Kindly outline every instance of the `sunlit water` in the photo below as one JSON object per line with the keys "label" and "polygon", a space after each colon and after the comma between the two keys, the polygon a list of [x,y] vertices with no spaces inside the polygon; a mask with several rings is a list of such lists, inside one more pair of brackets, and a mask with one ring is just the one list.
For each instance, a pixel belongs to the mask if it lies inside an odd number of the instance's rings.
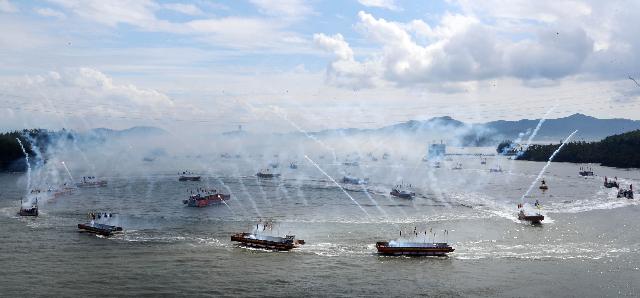
{"label": "sunlit water", "polygon": [[[290,169],[282,161],[279,179],[256,179],[252,160],[211,160],[202,182],[177,182],[176,170],[146,165],[145,175],[107,177],[108,187],[83,190],[40,202],[41,216],[37,218],[19,218],[16,214],[27,181],[23,175],[0,174],[0,287],[3,295],[138,295],[142,294],[264,296],[283,295],[344,296],[362,295],[523,296],[561,296],[569,291],[575,296],[640,295],[640,204],[637,200],[617,199],[614,190],[602,188],[603,176],[617,176],[625,187],[630,183],[640,185],[640,171],[593,167],[597,177],[586,179],[577,176],[578,165],[553,163],[543,175],[550,188],[545,194],[536,188],[524,201],[541,200],[546,218],[543,225],[536,227],[519,222],[516,217],[516,205],[544,164],[490,159],[487,165],[480,165],[480,158],[458,157],[437,169],[429,168],[428,162],[395,160],[361,161],[359,167],[347,167],[317,159],[319,166],[338,182],[346,172],[371,181],[364,192],[361,186],[345,186],[348,193],[366,212],[362,211],[348,196],[313,165],[303,160],[298,162],[298,169]],[[376,256],[375,241],[397,239],[401,229],[406,237],[415,228],[421,232],[431,230],[437,233],[436,240],[443,241],[443,230],[449,230],[447,241],[457,250],[447,258],[413,258]],[[275,234],[294,234],[308,244],[286,254],[238,248],[228,239],[232,233],[251,229],[259,217],[275,219]],[[127,233],[107,239],[77,232],[76,224],[87,221],[89,211],[117,212],[116,223],[124,227]],[[185,207],[181,202],[189,190],[199,187],[215,188],[232,195],[227,204],[198,209]],[[414,186],[418,195],[414,200],[396,199],[387,194],[400,181]],[[497,163],[512,171],[489,174],[488,169]],[[457,162],[462,162],[464,170],[450,170]],[[416,241],[426,241],[423,233]]]}

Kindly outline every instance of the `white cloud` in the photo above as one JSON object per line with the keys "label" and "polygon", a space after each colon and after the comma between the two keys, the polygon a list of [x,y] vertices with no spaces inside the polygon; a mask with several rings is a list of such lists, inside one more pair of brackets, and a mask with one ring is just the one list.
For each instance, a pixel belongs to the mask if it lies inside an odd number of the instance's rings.
{"label": "white cloud", "polygon": [[159,32],[191,36],[195,41],[208,43],[223,48],[246,49],[263,49],[281,50],[287,52],[293,51],[303,48],[308,42],[298,34],[286,30],[293,18],[308,13],[311,9],[299,1],[255,1],[257,5],[265,12],[282,18],[262,17],[243,17],[235,16],[212,18],[200,18],[184,22],[174,22],[158,18],[156,12],[161,9],[170,9],[193,15],[198,15],[201,11],[197,6],[172,3],[162,5],[150,0],[115,0],[111,1],[91,0],[50,0],[79,16],[89,21],[96,22],[116,28],[119,24],[128,24],[145,31]]}
{"label": "white cloud", "polygon": [[183,14],[196,16],[197,15],[202,15],[203,11],[199,8],[196,6],[192,4],[174,3],[169,3],[161,5],[163,8],[181,13]]}
{"label": "white cloud", "polygon": [[15,13],[19,11],[19,9],[13,4],[8,0],[0,0],[0,12],[9,13]]}
{"label": "white cloud", "polygon": [[356,89],[371,87],[375,86],[376,74],[378,71],[378,65],[372,62],[362,63],[355,60],[353,51],[340,33],[333,36],[328,36],[324,34],[314,34],[314,43],[322,49],[335,55],[335,60],[331,63],[327,69],[327,81],[334,85]]}
{"label": "white cloud", "polygon": [[[423,85],[436,91],[435,85],[458,83],[502,77],[513,77],[525,80],[540,79],[557,79],[580,73],[585,63],[593,52],[593,41],[582,28],[568,25],[554,30],[543,27],[534,27],[521,37],[515,39],[510,36],[506,36],[494,27],[486,24],[473,15],[447,14],[442,16],[437,26],[433,27],[418,19],[407,23],[391,22],[360,11],[356,28],[366,37],[366,41],[379,47],[379,52],[372,55],[360,64],[379,71],[366,73],[372,82],[378,79],[401,86]],[[342,67],[338,73],[335,60],[328,66],[327,71],[332,76],[359,76],[363,73],[356,67]],[[345,50],[343,46],[333,50],[341,62],[354,61],[341,56]],[[340,38],[336,38],[334,44],[347,43]],[[337,77],[329,81],[339,81]]]}
{"label": "white cloud", "polygon": [[249,0],[263,13],[272,16],[289,18],[292,19],[298,19],[303,17],[313,12],[313,10],[308,4],[301,0]]}
{"label": "white cloud", "polygon": [[97,70],[90,68],[76,68],[58,72],[52,71],[46,74],[35,75],[13,80],[6,80],[0,87],[3,99],[22,98],[29,100],[21,100],[18,108],[25,110],[33,109],[40,111],[45,110],[52,112],[73,115],[77,117],[88,117],[95,116],[112,117],[125,116],[133,114],[143,114],[151,117],[166,114],[174,105],[173,101],[166,95],[156,90],[141,88],[131,84],[116,83],[112,78]]}
{"label": "white cloud", "polygon": [[400,7],[397,5],[395,0],[358,0],[359,3],[364,6],[368,7],[372,7],[383,8],[391,10],[400,10]]}
{"label": "white cloud", "polygon": [[37,14],[48,17],[52,17],[60,19],[65,19],[66,17],[67,16],[63,13],[57,10],[49,8],[36,8],[35,11]]}

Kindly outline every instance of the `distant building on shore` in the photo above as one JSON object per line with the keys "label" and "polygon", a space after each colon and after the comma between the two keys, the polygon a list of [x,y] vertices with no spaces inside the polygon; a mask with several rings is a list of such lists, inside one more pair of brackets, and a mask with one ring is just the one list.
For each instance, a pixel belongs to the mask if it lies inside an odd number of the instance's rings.
{"label": "distant building on shore", "polygon": [[443,159],[446,153],[446,146],[441,139],[440,143],[433,143],[429,144],[428,148],[428,152],[427,156],[429,160],[438,160]]}

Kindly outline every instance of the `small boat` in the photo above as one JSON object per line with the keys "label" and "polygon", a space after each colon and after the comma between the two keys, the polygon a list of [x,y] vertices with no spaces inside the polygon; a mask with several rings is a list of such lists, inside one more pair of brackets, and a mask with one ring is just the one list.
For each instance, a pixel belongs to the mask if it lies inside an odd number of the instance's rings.
{"label": "small boat", "polygon": [[297,164],[292,162],[291,164],[290,162],[289,168],[292,169],[298,169],[298,168]]}
{"label": "small boat", "polygon": [[625,190],[626,189],[619,189],[617,196],[617,198],[621,198],[634,199],[633,189],[633,185],[631,185],[630,184],[629,189]]}
{"label": "small boat", "polygon": [[189,207],[199,207],[199,208],[222,203],[226,200],[230,199],[230,194],[225,194],[219,193],[215,190],[199,190],[195,193],[190,194],[188,199],[183,200],[183,204],[185,204]]}
{"label": "small boat", "polygon": [[256,174],[257,177],[262,178],[275,178],[280,176],[281,175],[277,173],[273,173],[268,169],[264,169],[260,171]]}
{"label": "small boat", "polygon": [[548,187],[544,179],[541,182],[541,186],[540,184],[539,189],[544,190],[542,191],[547,190],[548,190]]}
{"label": "small boat", "polygon": [[200,176],[188,171],[183,171],[180,175],[178,179],[178,181],[199,181],[201,180],[201,176]]}
{"label": "small boat", "polygon": [[357,185],[361,185],[368,184],[369,180],[368,178],[362,179],[356,178],[358,177],[348,176],[344,176],[342,179],[342,183],[349,184]]}
{"label": "small boat", "polygon": [[487,163],[487,162],[486,158],[481,158],[481,160],[480,164],[482,165],[486,165]]}
{"label": "small boat", "polygon": [[386,255],[396,255],[419,256],[444,256],[456,250],[446,243],[422,243],[418,242],[380,241],[376,243],[376,247],[379,254]]}
{"label": "small boat", "polygon": [[[533,225],[540,225],[544,217],[543,215],[539,213],[531,214],[527,214],[524,209],[524,205],[519,203],[518,207],[519,211],[518,215],[518,219],[522,221],[526,221],[531,223]],[[536,201],[535,205],[538,209],[542,208],[538,201]]]}
{"label": "small boat", "polygon": [[274,169],[277,169],[279,167],[279,163],[275,162],[273,162],[269,164],[270,167]]}
{"label": "small boat", "polygon": [[390,155],[389,154],[385,152],[382,156],[383,160],[386,160],[390,158]]}
{"label": "small boat", "polygon": [[499,173],[503,172],[502,168],[500,166],[496,166],[498,167],[490,168],[489,171],[491,173]]}
{"label": "small boat", "polygon": [[409,185],[399,184],[394,187],[390,193],[390,195],[400,198],[407,199],[411,199],[415,196],[415,192],[409,190],[408,188],[412,187]]}
{"label": "small boat", "polygon": [[441,168],[441,163],[439,161],[435,161],[432,165],[433,168]]}
{"label": "small boat", "polygon": [[607,188],[611,188],[616,187],[614,188],[619,188],[619,183],[617,181],[617,177],[615,177],[615,180],[608,180],[608,179],[605,175],[604,182],[604,187]]}
{"label": "small boat", "polygon": [[33,204],[29,207],[25,208],[23,205],[23,203],[21,199],[20,209],[18,213],[19,216],[28,216],[37,217],[39,213],[38,210],[38,200],[36,197]]}
{"label": "small boat", "polygon": [[593,172],[591,167],[580,167],[579,175],[585,177],[587,177],[594,176],[594,172]]}
{"label": "small boat", "polygon": [[458,163],[451,169],[454,170],[462,170],[463,168],[462,163]]}
{"label": "small boat", "polygon": [[359,162],[357,161],[347,161],[343,163],[343,165],[348,166],[359,166]]}
{"label": "small boat", "polygon": [[107,185],[107,181],[103,180],[99,180],[94,176],[86,176],[85,178],[84,176],[82,182],[76,183],[76,187],[82,188],[103,187]]}
{"label": "small boat", "polygon": [[89,222],[91,223],[78,224],[78,229],[82,232],[87,232],[108,237],[116,233],[119,233],[123,231],[122,227],[119,227],[111,225],[97,223]]}

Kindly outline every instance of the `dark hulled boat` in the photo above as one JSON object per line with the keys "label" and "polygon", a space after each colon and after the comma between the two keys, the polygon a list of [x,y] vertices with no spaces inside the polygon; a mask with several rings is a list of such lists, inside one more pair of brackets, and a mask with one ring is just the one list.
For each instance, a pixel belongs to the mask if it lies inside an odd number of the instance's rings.
{"label": "dark hulled boat", "polygon": [[544,220],[544,216],[539,213],[533,214],[533,215],[524,213],[524,210],[520,210],[518,214],[518,219],[522,221],[526,221],[531,223],[532,224],[537,225],[541,224],[542,220]]}
{"label": "dark hulled boat", "polygon": [[19,216],[29,216],[36,217],[39,215],[38,208],[38,199],[36,198],[35,197],[34,202],[31,206],[32,207],[25,208],[21,199],[20,209],[18,213]]}
{"label": "dark hulled boat", "polygon": [[287,251],[305,244],[304,240],[297,240],[294,235],[287,235],[284,237],[282,237],[259,235],[252,233],[245,232],[241,233],[237,233],[231,236],[231,241],[238,242],[241,246],[264,249],[279,251]]}
{"label": "dark hulled boat", "polygon": [[107,181],[103,180],[99,180],[94,176],[89,176],[87,177],[83,177],[83,178],[82,182],[76,183],[76,186],[80,188],[102,187],[103,187],[107,185]]}
{"label": "dark hulled boat", "polygon": [[376,247],[379,254],[386,255],[397,255],[420,256],[445,256],[449,253],[456,250],[446,243],[424,243],[414,242],[380,241],[376,243]]}
{"label": "dark hulled boat", "polygon": [[541,182],[541,186],[540,184],[539,189],[544,190],[542,191],[547,190],[548,190],[548,186],[545,181],[544,178]]}
{"label": "dark hulled boat", "polygon": [[86,223],[84,224],[78,224],[78,229],[82,232],[87,232],[108,237],[116,233],[122,232],[123,231],[122,227],[119,227],[105,224],[93,223]]}
{"label": "dark hulled boat", "polygon": [[633,199],[634,197],[633,191],[633,187],[634,186],[630,185],[629,189],[625,190],[626,189],[619,189],[617,196],[617,198],[622,198]]}
{"label": "dark hulled boat", "polygon": [[579,173],[580,176],[585,177],[589,177],[594,176],[594,172],[593,172],[591,167],[581,167]]}
{"label": "dark hulled boat", "polygon": [[260,171],[255,175],[259,178],[275,178],[280,176],[280,174],[270,172],[269,169],[264,169]]}
{"label": "dark hulled boat", "polygon": [[201,180],[201,176],[200,176],[188,171],[185,171],[181,173],[178,179],[178,181],[199,181]]}
{"label": "dark hulled boat", "polygon": [[614,188],[619,188],[619,183],[617,181],[617,177],[616,180],[608,180],[608,179],[605,175],[604,183],[604,187],[607,188],[611,188],[616,187]]}
{"label": "dark hulled boat", "polygon": [[415,196],[415,192],[412,191],[406,188],[411,187],[411,185],[407,185],[401,184],[395,186],[390,193],[390,195],[400,198],[407,199],[411,199]]}
{"label": "dark hulled boat", "polygon": [[214,190],[210,191],[199,192],[195,194],[191,194],[188,199],[183,200],[183,203],[190,207],[204,207],[208,206],[222,203],[230,198],[230,194],[225,194],[219,193]]}
{"label": "dark hulled boat", "polygon": [[358,177],[348,176],[344,176],[342,180],[342,183],[349,184],[357,185],[361,185],[368,184],[369,180],[368,178],[362,179],[356,178]]}

